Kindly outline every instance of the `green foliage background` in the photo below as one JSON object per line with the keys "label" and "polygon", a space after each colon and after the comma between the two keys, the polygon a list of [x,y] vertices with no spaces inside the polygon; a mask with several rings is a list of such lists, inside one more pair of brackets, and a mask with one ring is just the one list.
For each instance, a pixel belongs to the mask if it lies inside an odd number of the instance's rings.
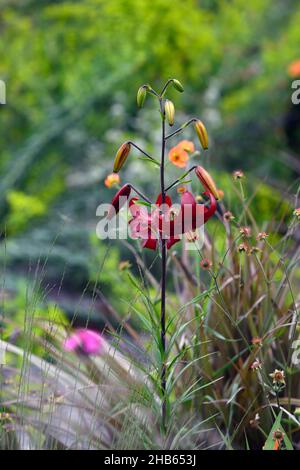
{"label": "green foliage background", "polygon": [[[261,220],[268,219],[277,199],[286,197],[287,181],[292,185],[299,171],[298,160],[285,157],[292,152],[288,147],[283,123],[291,108],[291,80],[287,71],[290,63],[299,58],[300,28],[300,4],[292,0],[234,0],[230,1],[162,0],[75,0],[71,1],[21,0],[1,0],[0,5],[1,44],[0,77],[7,85],[7,104],[0,109],[0,208],[2,239],[1,260],[15,287],[14,278],[24,277],[28,264],[40,261],[48,263],[46,280],[58,283],[64,272],[68,290],[77,292],[95,278],[93,261],[105,258],[106,248],[99,241],[98,252],[92,239],[97,221],[95,213],[98,204],[109,201],[113,192],[103,187],[103,180],[111,170],[113,156],[120,142],[129,137],[136,140],[154,154],[157,150],[157,129],[160,119],[156,120],[152,102],[138,114],[134,97],[138,86],[146,82],[159,87],[170,75],[178,78],[184,85],[186,93],[182,95],[174,94],[178,123],[188,115],[196,115],[205,121],[209,131],[211,144],[208,156],[203,157],[205,165],[224,181],[225,197],[229,204],[233,198],[224,173],[240,167],[248,174],[250,187],[256,188],[259,181],[265,183],[257,203]],[[129,290],[124,281],[118,285],[112,274],[117,272],[118,260],[129,256],[122,247],[120,252],[114,252],[109,263],[103,262],[104,284],[111,280],[109,293],[116,308],[123,309],[119,300]],[[136,178],[140,185],[153,191],[156,170],[148,171],[144,163],[132,157],[121,178]]]}

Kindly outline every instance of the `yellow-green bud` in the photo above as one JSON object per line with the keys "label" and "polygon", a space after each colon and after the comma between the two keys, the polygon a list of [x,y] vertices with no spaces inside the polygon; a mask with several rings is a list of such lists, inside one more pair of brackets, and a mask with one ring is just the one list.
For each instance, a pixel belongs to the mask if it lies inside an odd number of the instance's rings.
{"label": "yellow-green bud", "polygon": [[176,79],[173,79],[173,85],[176,90],[180,92],[183,92],[184,90],[184,89],[180,81]]}
{"label": "yellow-green bud", "polygon": [[165,112],[168,122],[170,126],[173,126],[174,122],[175,114],[175,108],[173,102],[169,100],[166,100],[165,103]]}
{"label": "yellow-green bud", "polygon": [[138,89],[137,96],[137,103],[138,107],[142,107],[145,101],[147,92],[147,87],[145,84]]}
{"label": "yellow-green bud", "polygon": [[116,154],[114,162],[113,171],[114,173],[118,173],[124,164],[129,154],[131,149],[131,144],[128,142],[126,142],[121,145]]}
{"label": "yellow-green bud", "polygon": [[194,125],[194,126],[200,142],[204,150],[208,148],[208,136],[207,131],[202,121],[198,120],[197,120]]}

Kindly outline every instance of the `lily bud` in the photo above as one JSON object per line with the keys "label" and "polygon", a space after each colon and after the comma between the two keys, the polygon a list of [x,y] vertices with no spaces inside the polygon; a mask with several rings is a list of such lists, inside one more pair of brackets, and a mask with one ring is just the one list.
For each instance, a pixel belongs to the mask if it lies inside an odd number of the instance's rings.
{"label": "lily bud", "polygon": [[202,121],[198,120],[197,120],[194,125],[195,129],[202,147],[204,148],[202,149],[207,149],[208,147],[208,136],[207,131]]}
{"label": "lily bud", "polygon": [[114,162],[113,171],[114,173],[118,173],[124,164],[129,154],[131,149],[131,144],[128,142],[126,142],[121,145],[116,154]]}
{"label": "lily bud", "polygon": [[147,87],[145,84],[138,89],[137,96],[137,104],[139,108],[143,107],[143,105],[145,101],[147,92]]}
{"label": "lily bud", "polygon": [[180,81],[176,79],[173,79],[173,85],[176,90],[180,92],[183,92],[184,90],[184,89]]}
{"label": "lily bud", "polygon": [[107,219],[110,220],[120,211],[121,207],[125,204],[128,199],[131,192],[131,186],[128,184],[126,184],[117,192],[112,200],[111,205],[112,206],[109,211],[107,215]]}
{"label": "lily bud", "polygon": [[219,198],[219,193],[213,180],[209,173],[202,167],[201,166],[197,166],[195,170],[196,175],[206,190],[210,192],[215,198],[217,201]]}
{"label": "lily bud", "polygon": [[175,108],[173,102],[169,100],[166,100],[165,105],[165,112],[168,122],[170,126],[173,126],[174,122],[175,114]]}

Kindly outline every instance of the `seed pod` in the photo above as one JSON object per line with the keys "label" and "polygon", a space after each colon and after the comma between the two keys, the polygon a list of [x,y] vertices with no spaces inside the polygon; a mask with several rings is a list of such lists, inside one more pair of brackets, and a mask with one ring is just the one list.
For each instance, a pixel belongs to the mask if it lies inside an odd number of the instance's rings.
{"label": "seed pod", "polygon": [[195,129],[202,147],[204,148],[202,149],[207,149],[208,147],[208,136],[207,131],[202,121],[198,120],[197,120],[194,125]]}
{"label": "seed pod", "polygon": [[173,85],[176,90],[180,92],[183,92],[184,90],[184,89],[180,81],[176,79],[173,79]]}
{"label": "seed pod", "polygon": [[143,105],[145,101],[147,92],[147,87],[145,84],[138,89],[137,96],[137,104],[139,108],[143,107]]}
{"label": "seed pod", "polygon": [[208,172],[202,167],[201,166],[197,166],[195,170],[196,175],[206,190],[210,192],[215,198],[217,201],[219,198],[219,194],[215,184],[212,178]]}
{"label": "seed pod", "polygon": [[114,162],[113,171],[114,173],[118,173],[124,164],[129,154],[131,149],[131,144],[128,142],[126,142],[121,145],[116,154]]}
{"label": "seed pod", "polygon": [[175,108],[173,102],[169,100],[166,100],[165,103],[165,112],[168,122],[170,126],[173,126],[174,122],[175,114]]}

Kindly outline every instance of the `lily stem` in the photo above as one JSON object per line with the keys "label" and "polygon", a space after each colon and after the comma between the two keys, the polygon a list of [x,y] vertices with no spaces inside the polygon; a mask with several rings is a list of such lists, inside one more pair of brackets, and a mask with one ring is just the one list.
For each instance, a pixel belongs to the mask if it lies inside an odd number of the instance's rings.
{"label": "lily stem", "polygon": [[175,181],[169,186],[165,189],[165,192],[169,191],[172,188],[181,181],[190,173],[198,167],[195,165],[192,167],[179,178]]}
{"label": "lily stem", "polygon": [[[166,433],[167,402],[166,391],[166,376],[167,374],[165,353],[166,349],[166,281],[166,259],[167,255],[166,250],[166,240],[161,233],[160,237],[161,247],[161,334],[162,356],[161,382],[162,404],[162,428],[164,433]],[[165,187],[164,173],[165,151],[166,138],[165,135],[165,123],[164,100],[160,98],[160,105],[162,120],[162,135],[161,152],[160,175],[160,181],[162,204],[164,207],[166,194]]]}
{"label": "lily stem", "polygon": [[165,140],[167,140],[172,137],[180,133],[187,127],[194,122],[197,121],[197,118],[193,118],[191,119],[185,123],[180,127],[170,134],[165,137]]}
{"label": "lily stem", "polygon": [[128,144],[130,144],[138,150],[144,155],[148,158],[153,161],[155,161],[155,159],[150,155],[138,146],[138,145],[131,141],[128,141]]}
{"label": "lily stem", "polygon": [[135,193],[139,195],[144,201],[151,205],[153,204],[151,200],[146,197],[142,192],[137,189],[131,184],[129,184],[129,185]]}

